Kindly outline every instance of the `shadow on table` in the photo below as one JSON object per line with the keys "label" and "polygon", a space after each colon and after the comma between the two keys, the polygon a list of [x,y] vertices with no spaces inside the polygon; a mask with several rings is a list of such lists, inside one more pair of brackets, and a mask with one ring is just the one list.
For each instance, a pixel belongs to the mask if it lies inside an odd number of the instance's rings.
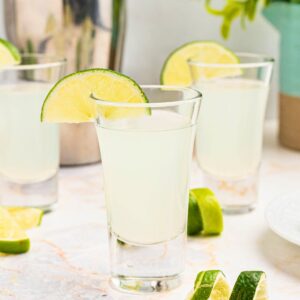
{"label": "shadow on table", "polygon": [[283,239],[274,233],[270,230],[266,230],[262,235],[259,240],[262,254],[264,255],[265,259],[271,263],[277,268],[282,271],[292,276],[300,279],[300,247],[293,244]]}

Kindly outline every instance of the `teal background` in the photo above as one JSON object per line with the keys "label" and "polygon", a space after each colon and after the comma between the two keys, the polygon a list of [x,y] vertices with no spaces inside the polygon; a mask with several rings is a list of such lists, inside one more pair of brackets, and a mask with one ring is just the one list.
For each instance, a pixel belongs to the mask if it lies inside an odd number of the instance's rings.
{"label": "teal background", "polygon": [[272,4],[263,11],[264,16],[275,26],[280,33],[280,63],[279,61],[280,69],[280,91],[285,94],[293,96],[300,96],[300,4],[295,4],[280,2]]}

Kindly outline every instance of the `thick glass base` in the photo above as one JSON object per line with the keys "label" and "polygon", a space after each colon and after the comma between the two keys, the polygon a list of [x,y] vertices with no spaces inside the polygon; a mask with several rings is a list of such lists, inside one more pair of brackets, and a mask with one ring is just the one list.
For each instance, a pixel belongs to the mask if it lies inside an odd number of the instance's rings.
{"label": "thick glass base", "polygon": [[132,293],[148,293],[166,291],[174,288],[178,286],[180,282],[179,278],[179,274],[183,272],[184,266],[186,236],[185,231],[173,239],[155,244],[134,244],[127,241],[123,241],[113,233],[110,233],[111,272],[112,276],[111,282],[114,288]]}
{"label": "thick glass base", "polygon": [[0,184],[0,205],[5,206],[10,206],[33,207],[40,208],[46,212],[51,210],[53,205],[57,202],[57,186],[58,184],[57,173],[49,179],[43,181],[31,183],[17,183],[1,179]]}
{"label": "thick glass base", "polygon": [[257,173],[252,176],[246,178],[238,179],[228,179],[224,178],[220,179],[206,173],[203,175],[204,185],[212,190],[213,190],[221,204],[223,211],[228,214],[238,214],[247,213],[251,211],[255,208],[257,202],[258,192],[258,175]]}
{"label": "thick glass base", "polygon": [[238,214],[245,214],[250,212],[254,210],[256,206],[256,205],[252,204],[254,205],[250,205],[244,206],[246,205],[237,206],[239,205],[226,206],[222,206],[222,209],[225,214],[233,214],[231,215]]}
{"label": "thick glass base", "polygon": [[146,293],[163,292],[171,290],[179,286],[180,284],[180,279],[178,275],[173,276],[152,278],[144,278],[124,277],[118,276],[120,277],[112,277],[111,280],[112,287],[118,290],[123,292],[134,293],[138,293],[142,294]]}

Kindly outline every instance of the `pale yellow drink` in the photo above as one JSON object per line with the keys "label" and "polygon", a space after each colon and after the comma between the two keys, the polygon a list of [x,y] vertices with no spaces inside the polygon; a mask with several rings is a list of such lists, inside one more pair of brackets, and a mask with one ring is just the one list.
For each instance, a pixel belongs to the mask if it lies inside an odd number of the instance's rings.
{"label": "pale yellow drink", "polygon": [[189,119],[175,113],[158,110],[153,110],[151,116],[145,116],[135,119],[108,122],[102,126],[97,126],[104,172],[105,194],[110,231],[122,240],[136,244],[154,244],[173,239],[185,232],[187,196],[189,175],[189,168],[191,159],[192,147],[191,143],[194,127],[190,125]]}
{"label": "pale yellow drink", "polygon": [[258,80],[238,79],[223,79],[225,80],[205,81],[201,81],[197,83],[197,87],[203,94],[203,100],[196,137],[196,150],[198,163],[203,171],[216,178],[225,179],[243,179],[256,173],[260,162],[262,143],[263,124],[268,94],[268,85]]}
{"label": "pale yellow drink", "polygon": [[25,81],[21,83],[8,85],[4,84],[0,85],[0,176],[5,180],[18,183],[27,184],[42,181],[52,177],[56,174],[59,161],[59,149],[58,126],[57,124],[40,123],[40,113],[42,104],[45,97],[52,85],[41,83]]}

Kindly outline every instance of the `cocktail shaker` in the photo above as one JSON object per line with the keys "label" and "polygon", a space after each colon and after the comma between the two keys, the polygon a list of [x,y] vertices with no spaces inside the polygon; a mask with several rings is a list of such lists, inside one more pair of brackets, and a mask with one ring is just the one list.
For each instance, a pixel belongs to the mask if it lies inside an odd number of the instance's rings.
{"label": "cocktail shaker", "polygon": [[[31,53],[36,52],[60,55],[67,58],[67,73],[91,67],[99,67],[120,70],[125,30],[125,0],[53,0],[49,1],[37,0],[26,1],[22,0],[4,0],[4,15],[7,38],[17,46],[22,52]],[[73,165],[93,163],[99,161],[100,157],[98,146],[98,142],[93,124],[89,123],[63,124],[61,128],[61,153],[60,157],[62,165]]]}

